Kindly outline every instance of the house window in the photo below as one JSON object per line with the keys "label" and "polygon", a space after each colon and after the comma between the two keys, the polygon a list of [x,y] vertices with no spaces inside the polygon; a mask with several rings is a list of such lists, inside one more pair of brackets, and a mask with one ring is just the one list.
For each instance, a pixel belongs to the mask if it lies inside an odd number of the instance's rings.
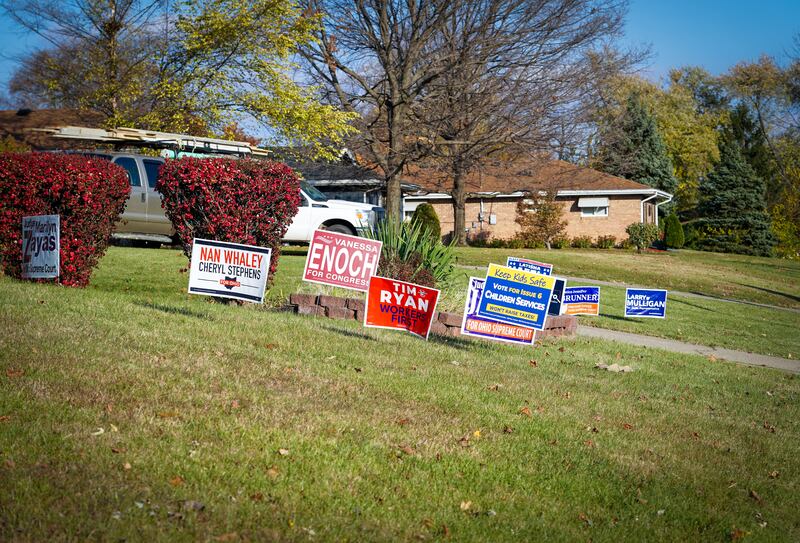
{"label": "house window", "polygon": [[608,215],[609,202],[607,197],[594,197],[590,198],[579,198],[578,202],[578,206],[580,209],[582,217],[607,217]]}

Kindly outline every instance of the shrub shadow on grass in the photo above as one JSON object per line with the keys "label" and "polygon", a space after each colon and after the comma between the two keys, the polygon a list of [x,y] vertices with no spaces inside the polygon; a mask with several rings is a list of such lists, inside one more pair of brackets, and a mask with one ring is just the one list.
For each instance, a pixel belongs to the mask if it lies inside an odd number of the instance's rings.
{"label": "shrub shadow on grass", "polygon": [[429,334],[428,339],[429,342],[449,346],[461,350],[471,350],[475,348],[476,344],[475,340],[466,339],[458,337],[444,336],[433,334]]}
{"label": "shrub shadow on grass", "polygon": [[791,294],[779,291],[751,285],[739,283],[734,283],[741,286],[742,286],[751,288],[760,291],[782,297],[795,302],[800,302],[800,296],[796,296]]}
{"label": "shrub shadow on grass", "polygon": [[709,308],[686,301],[682,299],[673,298],[669,300],[669,301],[673,303],[677,303],[682,304],[703,310],[713,312],[714,310]]}
{"label": "shrub shadow on grass", "polygon": [[160,311],[172,315],[179,315],[210,321],[215,320],[210,315],[181,307],[149,302],[138,301],[134,304],[144,308]]}
{"label": "shrub shadow on grass", "polygon": [[332,326],[322,326],[321,329],[326,331],[335,333],[349,338],[362,339],[370,341],[377,341],[377,338],[374,337],[363,332],[358,332],[350,330],[339,328]]}

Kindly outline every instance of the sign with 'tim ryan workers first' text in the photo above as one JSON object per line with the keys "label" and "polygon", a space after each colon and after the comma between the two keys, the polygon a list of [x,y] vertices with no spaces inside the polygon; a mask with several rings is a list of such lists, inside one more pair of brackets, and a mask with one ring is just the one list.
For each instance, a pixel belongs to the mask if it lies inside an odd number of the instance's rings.
{"label": "sign with 'tim ryan workers first' text", "polygon": [[241,244],[200,239],[194,239],[190,269],[189,293],[263,303],[271,256],[271,249]]}
{"label": "sign with 'tim ryan workers first' text", "polygon": [[440,291],[436,289],[406,282],[377,276],[373,276],[370,281],[369,288],[367,293],[364,325],[368,327],[400,329],[427,339],[433,319]]}

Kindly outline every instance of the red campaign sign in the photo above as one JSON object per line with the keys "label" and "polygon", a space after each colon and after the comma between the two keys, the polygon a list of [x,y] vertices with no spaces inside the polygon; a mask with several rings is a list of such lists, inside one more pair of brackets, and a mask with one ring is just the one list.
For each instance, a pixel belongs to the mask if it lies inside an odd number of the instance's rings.
{"label": "red campaign sign", "polygon": [[369,284],[369,289],[367,293],[365,317],[364,325],[368,327],[386,328],[406,330],[414,334],[427,339],[435,311],[440,291],[435,289],[401,281],[381,277],[373,276]]}
{"label": "red campaign sign", "polygon": [[370,278],[377,270],[381,250],[382,242],[323,230],[316,230],[309,246],[303,277],[305,281],[330,285],[355,290],[368,291]]}

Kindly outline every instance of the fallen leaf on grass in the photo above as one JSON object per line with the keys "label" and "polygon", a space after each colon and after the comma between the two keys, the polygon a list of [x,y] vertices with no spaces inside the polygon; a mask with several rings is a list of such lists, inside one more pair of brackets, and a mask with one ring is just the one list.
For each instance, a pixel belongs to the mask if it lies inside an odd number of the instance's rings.
{"label": "fallen leaf on grass", "polygon": [[631,424],[627,423],[623,423],[622,428],[628,430],[632,430],[633,428],[633,426]]}
{"label": "fallen leaf on grass", "polygon": [[774,425],[770,424],[768,421],[764,421],[763,427],[771,433],[775,433],[776,429]]}
{"label": "fallen leaf on grass", "polygon": [[529,361],[529,365],[532,367],[538,367],[538,364],[536,360],[532,359],[530,360]]}
{"label": "fallen leaf on grass", "polygon": [[736,528],[734,528],[729,534],[731,540],[733,541],[737,541],[744,538],[745,536],[749,534],[749,532]]}
{"label": "fallen leaf on grass", "polygon": [[503,433],[508,434],[510,434],[514,432],[514,430],[511,426],[505,425],[503,429]]}
{"label": "fallen leaf on grass", "polygon": [[2,415],[4,416],[0,416],[0,423],[3,423],[8,422],[11,420],[11,416],[7,415]]}
{"label": "fallen leaf on grass", "polygon": [[449,529],[447,525],[443,523],[442,528],[442,534],[445,539],[449,538],[451,534]]}
{"label": "fallen leaf on grass", "polygon": [[259,492],[256,493],[251,495],[250,498],[253,502],[254,501],[258,502],[263,501],[264,497],[263,493]]}
{"label": "fallen leaf on grass", "polygon": [[585,446],[590,447],[594,447],[595,445],[593,441],[591,440],[586,440],[584,443]]}
{"label": "fallen leaf on grass", "polygon": [[584,513],[579,513],[578,518],[588,526],[592,526],[593,524],[592,520]]}
{"label": "fallen leaf on grass", "polygon": [[278,346],[277,344],[273,343],[269,343],[265,345],[265,348],[269,350],[273,350],[277,348]]}
{"label": "fallen leaf on grass", "polygon": [[481,431],[479,430],[475,430],[473,433],[473,438],[476,439],[476,440],[481,438]]}
{"label": "fallen leaf on grass", "polygon": [[755,500],[756,502],[760,503],[764,502],[760,496],[755,490],[751,489],[749,492],[749,497]]}
{"label": "fallen leaf on grass", "polygon": [[458,441],[459,445],[466,448],[470,446],[471,445],[470,440],[468,436],[462,436]]}
{"label": "fallen leaf on grass", "polygon": [[25,371],[21,369],[9,368],[6,371],[6,375],[9,379],[13,379],[18,378],[24,376]]}
{"label": "fallen leaf on grass", "polygon": [[400,451],[401,451],[407,455],[411,456],[416,454],[416,451],[411,447],[407,445],[402,445],[398,447]]}
{"label": "fallen leaf on grass", "polygon": [[354,369],[356,373],[361,373],[363,370],[363,368],[359,367],[355,367],[352,369]]}
{"label": "fallen leaf on grass", "polygon": [[4,466],[5,464],[6,468],[12,469],[14,468],[16,464],[15,463],[12,459],[7,459],[4,462]]}
{"label": "fallen leaf on grass", "polygon": [[123,469],[127,471],[127,470],[131,470],[132,468],[131,464],[129,462],[125,462],[123,466]]}
{"label": "fallen leaf on grass", "polygon": [[172,486],[177,487],[183,485],[185,481],[181,476],[177,475],[172,478],[169,482]]}
{"label": "fallen leaf on grass", "polygon": [[565,352],[565,347],[561,346],[562,347],[559,347],[558,351],[562,353]]}
{"label": "fallen leaf on grass", "polygon": [[233,400],[230,405],[231,409],[238,409],[240,408],[240,404],[238,400]]}
{"label": "fallen leaf on grass", "polygon": [[183,510],[188,511],[203,511],[205,508],[205,504],[194,500],[184,500],[181,506]]}
{"label": "fallen leaf on grass", "polygon": [[712,354],[711,354],[707,356],[707,360],[711,362],[715,362],[718,360],[717,357]]}
{"label": "fallen leaf on grass", "polygon": [[279,472],[276,466],[272,466],[266,470],[266,473],[269,478],[274,480],[275,479],[279,476]]}
{"label": "fallen leaf on grass", "polygon": [[237,539],[238,539],[238,533],[236,532],[232,532],[224,534],[214,537],[214,540],[220,542],[226,542],[233,541]]}
{"label": "fallen leaf on grass", "polygon": [[779,471],[772,471],[769,473],[769,477],[773,479],[778,478],[780,474],[779,475]]}
{"label": "fallen leaf on grass", "polygon": [[91,435],[94,436],[99,436],[105,433],[105,432],[104,428],[98,428],[93,432],[91,432]]}
{"label": "fallen leaf on grass", "polygon": [[178,413],[174,412],[159,412],[157,415],[158,417],[163,419],[172,418],[176,418],[179,416]]}
{"label": "fallen leaf on grass", "polygon": [[279,448],[278,451],[279,455],[284,456],[286,456],[290,454],[289,450],[284,448]]}
{"label": "fallen leaf on grass", "polygon": [[460,509],[463,511],[468,511],[470,508],[472,504],[472,502],[470,501],[462,501],[460,505]]}
{"label": "fallen leaf on grass", "polygon": [[111,447],[111,452],[117,454],[118,454],[126,452],[126,449],[121,447]]}
{"label": "fallen leaf on grass", "polygon": [[532,414],[530,409],[527,405],[519,410],[519,413],[528,417],[532,417]]}
{"label": "fallen leaf on grass", "polygon": [[401,418],[396,420],[396,423],[401,426],[405,426],[407,425],[411,422],[409,418]]}
{"label": "fallen leaf on grass", "polygon": [[110,424],[110,430],[113,432],[118,432],[119,430],[117,426],[113,424]]}
{"label": "fallen leaf on grass", "polygon": [[494,384],[487,387],[487,389],[491,391],[497,391],[503,386],[500,384]]}

